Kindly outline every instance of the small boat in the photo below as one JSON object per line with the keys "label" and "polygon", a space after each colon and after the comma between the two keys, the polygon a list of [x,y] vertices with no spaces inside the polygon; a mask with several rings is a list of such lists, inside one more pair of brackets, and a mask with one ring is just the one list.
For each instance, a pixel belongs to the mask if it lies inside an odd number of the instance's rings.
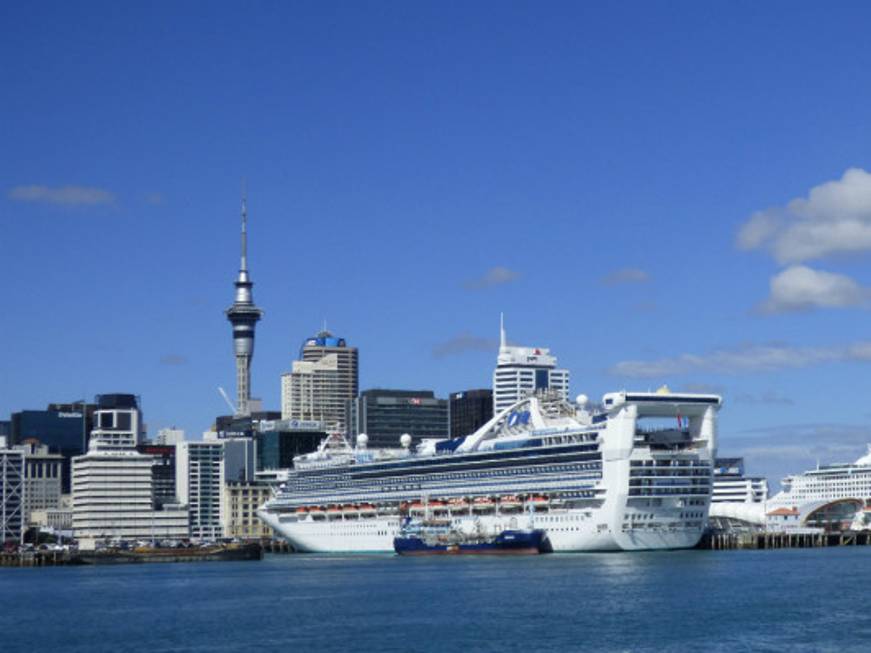
{"label": "small boat", "polygon": [[330,506],[326,512],[328,519],[340,519],[342,516],[342,511],[341,507],[337,506]]}
{"label": "small boat", "polygon": [[407,519],[398,536],[394,538],[394,550],[398,555],[409,556],[440,555],[534,555],[548,551],[545,531],[540,529],[507,529],[489,536],[479,533],[467,534],[447,524],[436,526]]}
{"label": "small boat", "polygon": [[502,496],[499,502],[500,511],[505,512],[518,512],[522,507],[520,500],[514,495]]}

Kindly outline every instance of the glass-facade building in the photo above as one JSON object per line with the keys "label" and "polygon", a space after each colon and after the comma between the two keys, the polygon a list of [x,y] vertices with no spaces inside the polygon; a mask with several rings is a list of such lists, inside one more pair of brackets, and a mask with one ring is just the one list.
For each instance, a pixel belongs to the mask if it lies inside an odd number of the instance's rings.
{"label": "glass-facade building", "polygon": [[63,455],[62,472],[62,492],[66,494],[70,492],[71,458],[87,451],[88,436],[93,428],[93,404],[51,404],[47,410],[24,410],[11,414],[9,444],[21,444],[33,440],[48,447],[50,453],[54,453]]}
{"label": "glass-facade building", "polygon": [[400,437],[406,433],[410,434],[415,444],[423,438],[449,438],[450,432],[448,400],[436,398],[432,391],[370,389],[361,393],[359,397],[347,403],[347,421],[352,438],[361,433],[366,433],[370,447],[400,447]]}
{"label": "glass-facade building", "polygon": [[270,430],[256,433],[256,441],[257,471],[293,468],[293,458],[298,455],[309,453],[316,451],[321,441],[328,436],[323,430]]}
{"label": "glass-facade building", "polygon": [[461,392],[452,393],[449,400],[450,422],[450,434],[452,438],[468,435],[474,432],[493,417],[493,394],[491,389],[474,389]]}

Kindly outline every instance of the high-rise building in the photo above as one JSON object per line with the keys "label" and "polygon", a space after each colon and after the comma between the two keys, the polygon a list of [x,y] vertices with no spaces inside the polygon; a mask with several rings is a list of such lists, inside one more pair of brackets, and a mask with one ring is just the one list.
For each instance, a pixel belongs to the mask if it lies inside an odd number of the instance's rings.
{"label": "high-rise building", "polygon": [[22,542],[25,524],[24,517],[24,492],[25,484],[24,451],[7,448],[6,438],[0,438],[0,546],[7,541]]}
{"label": "high-rise building", "polygon": [[345,403],[357,397],[359,369],[357,348],[348,346],[344,338],[337,337],[324,329],[313,337],[306,340],[301,349],[299,360],[293,362],[292,372],[282,375],[282,420],[314,420],[324,422],[329,430],[337,430],[343,433],[348,429],[345,420]]}
{"label": "high-rise building", "polygon": [[239,272],[235,284],[236,289],[234,303],[224,312],[232,325],[236,368],[236,401],[235,410],[237,415],[248,415],[250,411],[249,403],[251,399],[250,388],[250,371],[254,350],[256,324],[262,317],[263,311],[254,304],[253,295],[253,284],[249,275],[247,261],[247,214],[246,199],[243,194],[241,217],[241,259]]}
{"label": "high-rise building", "polygon": [[86,453],[89,435],[93,427],[93,416],[95,405],[83,401],[70,403],[51,403],[46,410],[24,410],[11,414],[9,445],[19,445],[29,443],[46,445],[50,453],[63,455],[62,472],[62,492],[70,493],[71,465],[71,457]]}
{"label": "high-rise building", "polygon": [[30,523],[33,511],[54,510],[61,508],[62,482],[62,469],[63,457],[59,454],[50,454],[46,445],[38,445],[31,443],[15,446],[24,452],[25,456],[24,518],[26,525]]}
{"label": "high-rise building", "polygon": [[173,504],[178,503],[176,487],[176,466],[175,459],[176,449],[175,445],[143,443],[137,446],[137,452],[152,457],[152,493],[156,507],[161,507],[167,504]]}
{"label": "high-rise building", "polygon": [[72,463],[73,532],[80,541],[108,538],[126,540],[188,537],[188,513],[186,507],[167,503],[159,506],[155,496],[153,478],[154,457],[137,452],[136,446],[142,442],[144,435],[138,401],[134,395],[115,394],[98,396],[94,430],[91,435],[87,454],[74,457]]}
{"label": "high-rise building", "polygon": [[324,425],[320,422],[314,421],[288,420],[276,420],[274,421],[261,421],[255,435],[256,441],[257,471],[290,469],[293,465],[293,460],[295,456],[314,452],[327,436]]}
{"label": "high-rise building", "polygon": [[493,396],[494,414],[497,414],[521,399],[540,390],[548,390],[559,393],[567,401],[569,396],[569,370],[557,369],[557,360],[547,348],[508,346],[504,324],[500,322],[500,345],[496,368],[493,375]]}
{"label": "high-rise building", "polygon": [[256,440],[252,438],[231,438],[222,440],[224,447],[223,455],[224,463],[224,482],[249,482],[254,480],[256,471],[257,449]]}
{"label": "high-rise building", "polygon": [[224,477],[224,449],[222,441],[187,441],[177,444],[176,463],[176,484],[179,500],[189,507],[190,538],[202,540],[214,540],[222,537],[221,512],[221,494]]}
{"label": "high-rise building", "polygon": [[493,417],[493,394],[491,389],[475,389],[451,394],[449,399],[450,429],[451,438],[468,435],[474,432]]}
{"label": "high-rise building", "polygon": [[155,440],[155,444],[174,447],[177,443],[185,440],[185,432],[183,429],[179,429],[172,427],[174,428],[162,428],[158,430]]}
{"label": "high-rise building", "polygon": [[364,432],[368,437],[369,446],[378,447],[400,447],[400,437],[406,433],[410,434],[415,444],[423,438],[448,438],[450,434],[448,412],[448,400],[435,398],[434,393],[429,391],[371,389],[362,392],[358,398],[347,403],[349,431],[352,437]]}

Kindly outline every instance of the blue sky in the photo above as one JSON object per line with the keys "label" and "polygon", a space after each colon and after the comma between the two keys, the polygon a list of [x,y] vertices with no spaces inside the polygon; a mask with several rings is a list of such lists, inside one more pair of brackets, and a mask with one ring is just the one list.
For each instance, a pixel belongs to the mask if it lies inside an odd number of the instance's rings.
{"label": "blue sky", "polygon": [[750,470],[777,476],[816,461],[857,457],[871,438],[867,393],[871,345],[867,344],[871,215],[871,101],[868,3],[548,3],[276,3],[4,4],[0,11],[0,143],[0,215],[4,260],[0,414],[103,392],[130,391],[141,395],[149,428],[180,425],[196,436],[226,409],[215,388],[233,386],[230,328],[221,311],[230,304],[237,262],[240,178],[248,179],[251,265],[256,302],[267,312],[258,329],[252,388],[273,409],[279,405],[280,375],[321,321],[361,350],[361,387],[433,388],[439,393],[489,385],[501,310],[512,341],[550,347],[572,374],[572,390],[596,396],[616,388],[714,389],[726,395],[721,420],[721,452],[747,454]]}

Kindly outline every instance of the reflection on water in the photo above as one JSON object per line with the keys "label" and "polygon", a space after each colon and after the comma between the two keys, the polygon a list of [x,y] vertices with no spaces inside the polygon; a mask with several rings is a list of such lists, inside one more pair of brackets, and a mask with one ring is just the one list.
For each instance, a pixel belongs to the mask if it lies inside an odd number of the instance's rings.
{"label": "reflection on water", "polygon": [[180,653],[253,650],[382,651],[651,651],[818,650],[865,651],[871,634],[871,620],[865,607],[865,593],[871,579],[871,549],[859,548],[816,550],[709,552],[702,551],[559,555],[508,558],[468,557],[425,558],[313,556],[272,556],[261,562],[0,570],[0,624],[4,651],[47,650],[62,652],[139,651]]}

